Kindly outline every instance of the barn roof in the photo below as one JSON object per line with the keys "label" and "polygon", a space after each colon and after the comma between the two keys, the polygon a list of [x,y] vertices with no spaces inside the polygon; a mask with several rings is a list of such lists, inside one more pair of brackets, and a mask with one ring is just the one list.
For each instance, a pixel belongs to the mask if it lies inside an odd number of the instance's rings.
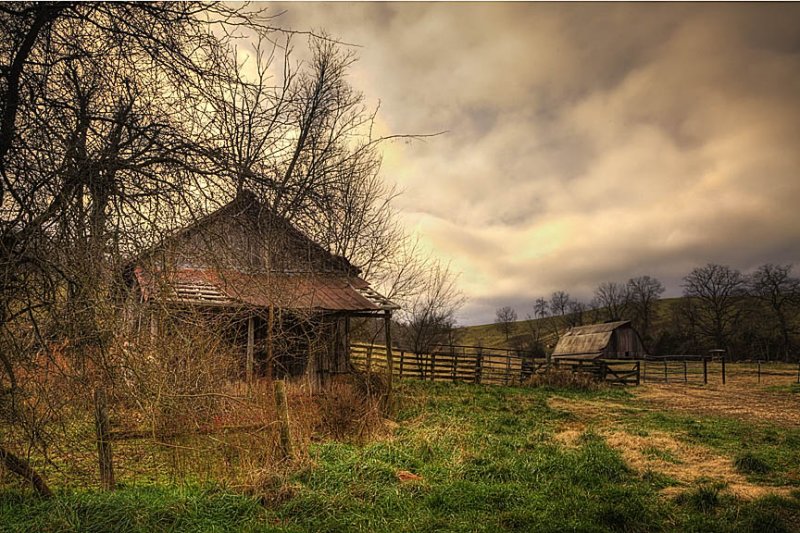
{"label": "barn roof", "polygon": [[[154,299],[175,304],[189,304],[233,307],[234,306],[275,307],[298,309],[336,311],[382,311],[398,309],[398,306],[371,288],[367,282],[357,275],[361,272],[344,258],[330,253],[284,219],[274,214],[256,200],[252,193],[245,192],[226,205],[174,234],[129,262],[128,270],[131,281],[137,284],[145,301]],[[312,267],[310,263],[298,271],[291,268],[256,271],[198,265],[190,267],[174,265],[164,269],[147,260],[158,251],[180,242],[195,232],[211,226],[221,219],[245,215],[260,222],[253,227],[267,227],[270,231],[278,228],[291,238],[281,244],[310,250],[319,259]]]}
{"label": "barn roof", "polygon": [[619,328],[630,325],[630,321],[616,321],[611,322],[574,327],[567,331],[559,340],[554,350],[553,356],[595,357],[601,354],[608,345],[614,331]]}

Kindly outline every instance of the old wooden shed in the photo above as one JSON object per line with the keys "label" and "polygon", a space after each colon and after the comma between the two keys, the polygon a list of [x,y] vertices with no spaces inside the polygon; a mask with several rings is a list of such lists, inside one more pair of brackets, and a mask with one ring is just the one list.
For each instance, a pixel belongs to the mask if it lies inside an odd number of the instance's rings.
{"label": "old wooden shed", "polygon": [[124,273],[130,301],[135,303],[134,326],[154,337],[182,327],[181,317],[190,315],[195,323],[198,315],[211,320],[222,315],[220,337],[242,350],[242,375],[248,381],[260,376],[279,377],[306,376],[317,386],[329,376],[349,372],[350,319],[354,317],[378,318],[384,320],[389,343],[392,311],[399,307],[372,289],[360,275],[360,270],[343,257],[333,255],[284,219],[275,215],[251,193],[243,192],[225,206],[176,233],[128,263]]}
{"label": "old wooden shed", "polygon": [[610,322],[573,327],[561,336],[551,355],[555,358],[579,358],[584,359],[607,358],[637,358],[645,355],[645,350],[639,334],[633,327],[630,321],[616,321]]}

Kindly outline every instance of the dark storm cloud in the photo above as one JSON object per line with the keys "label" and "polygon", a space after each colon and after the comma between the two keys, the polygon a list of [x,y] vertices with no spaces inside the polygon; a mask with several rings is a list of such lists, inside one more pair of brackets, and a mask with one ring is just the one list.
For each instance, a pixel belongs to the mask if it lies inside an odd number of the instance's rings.
{"label": "dark storm cloud", "polygon": [[464,310],[464,322],[491,321],[495,307],[512,303],[525,313],[524,303],[560,288],[585,298],[599,282],[646,274],[662,277],[673,294],[679,292],[679,279],[694,266],[717,260],[745,270],[767,261],[800,262],[800,149],[800,6],[795,4],[333,4],[286,4],[285,25],[297,28],[324,28],[345,41],[363,44],[352,82],[374,101],[381,99],[381,128],[390,133],[449,131],[446,135],[422,143],[389,145],[383,174],[406,190],[398,205],[408,223],[428,245],[462,272],[462,284],[472,303]]}

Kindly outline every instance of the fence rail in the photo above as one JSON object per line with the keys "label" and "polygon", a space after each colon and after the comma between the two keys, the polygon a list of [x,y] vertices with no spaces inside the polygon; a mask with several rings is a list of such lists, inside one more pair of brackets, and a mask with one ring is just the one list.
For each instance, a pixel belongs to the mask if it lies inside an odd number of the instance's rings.
{"label": "fence rail", "polygon": [[729,382],[749,384],[781,384],[800,383],[800,364],[778,363],[759,361],[740,361],[733,363],[727,361],[725,357],[713,357],[706,355],[667,355],[663,356],[649,356],[642,359],[642,381],[648,383],[691,384],[695,385],[713,383],[725,384]]}
{"label": "fence rail", "polygon": [[[637,385],[644,383],[699,385],[714,383],[726,384],[730,380],[740,383],[757,384],[800,383],[800,362],[797,366],[759,361],[728,363],[724,357],[712,357],[708,355],[664,355],[632,360],[559,358],[552,361],[553,367],[591,375],[601,380],[620,385]],[[518,384],[534,375],[547,372],[547,359],[523,356],[512,350],[458,345],[437,345],[428,353],[420,353],[398,348],[393,349],[395,377],[439,381],[502,385]],[[355,343],[351,345],[351,360],[358,369],[387,372],[386,346]]]}
{"label": "fence rail", "polygon": [[[518,384],[534,375],[546,372],[548,367],[547,359],[522,356],[511,350],[485,348],[455,345],[449,346],[435,346],[431,353],[417,353],[403,349],[393,349],[394,358],[393,375],[399,378],[409,378],[425,380],[498,385]],[[626,385],[638,385],[640,381],[640,363],[636,361],[623,361],[572,359],[559,359],[552,362],[551,367],[570,370],[574,373],[585,373],[613,384]],[[388,367],[385,346],[352,343],[350,356],[352,363],[359,369],[378,372],[388,372]]]}
{"label": "fence rail", "polygon": [[[685,356],[669,355],[656,357],[651,356],[642,359],[642,382],[666,383],[707,384],[709,380],[709,368],[710,358],[702,356],[689,355]],[[721,365],[721,375],[725,376],[725,366]]]}

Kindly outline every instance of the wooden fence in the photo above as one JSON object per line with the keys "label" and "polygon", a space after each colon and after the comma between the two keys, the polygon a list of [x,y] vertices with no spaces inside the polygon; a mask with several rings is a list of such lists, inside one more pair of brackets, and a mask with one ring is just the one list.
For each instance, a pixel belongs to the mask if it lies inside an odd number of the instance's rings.
{"label": "wooden fence", "polygon": [[[648,356],[642,359],[642,369],[641,378],[643,382],[652,383],[660,383],[707,384],[709,380],[709,365],[713,363],[708,356],[692,355],[668,355],[664,356]],[[726,375],[724,359],[719,362],[719,374],[724,384]]]}
{"label": "wooden fence", "polygon": [[760,361],[744,361],[730,362],[724,357],[711,357],[707,355],[666,355],[662,356],[648,356],[642,359],[641,370],[641,381],[648,383],[702,385],[712,383],[723,384],[732,383],[760,385],[800,383],[800,364],[780,363]]}
{"label": "wooden fence", "polygon": [[[668,355],[664,356],[650,356],[637,360],[604,360],[559,358],[552,361],[553,367],[591,375],[601,380],[620,385],[638,385],[643,382],[650,383],[701,385],[712,383],[724,384],[728,382],[758,385],[800,383],[800,364],[770,363],[759,361],[729,363],[724,356],[694,355]],[[393,349],[395,377],[439,381],[502,385],[517,384],[548,369],[546,359],[523,356],[514,350],[457,345],[437,345],[430,353],[422,354],[399,348]],[[379,372],[387,372],[385,346],[354,343],[351,347],[351,360],[357,368]]]}
{"label": "wooden fence", "polygon": [[[512,350],[458,345],[440,345],[433,348],[430,353],[420,353],[398,348],[393,349],[393,375],[398,378],[410,378],[424,380],[499,385],[519,384],[534,375],[544,373],[547,369],[547,359],[521,355]],[[638,385],[640,381],[640,365],[639,361],[568,359],[559,359],[552,362],[552,367],[573,372],[590,374],[598,379],[621,385]],[[368,371],[385,373],[388,369],[385,346],[353,343],[351,347],[351,361],[357,368]]]}

